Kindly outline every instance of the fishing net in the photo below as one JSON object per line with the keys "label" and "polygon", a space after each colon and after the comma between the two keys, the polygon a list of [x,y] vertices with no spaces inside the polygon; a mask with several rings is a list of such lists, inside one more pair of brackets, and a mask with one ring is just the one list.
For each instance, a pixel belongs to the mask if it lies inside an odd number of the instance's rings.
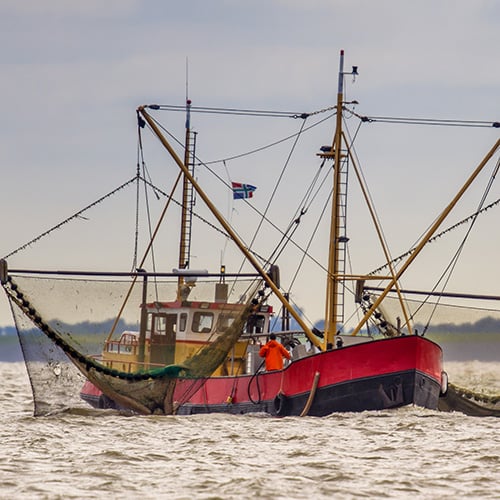
{"label": "fishing net", "polygon": [[[120,406],[143,414],[160,413],[170,414],[184,402],[177,397],[174,405],[174,393],[178,377],[191,380],[194,385],[198,385],[224,363],[243,332],[248,317],[257,302],[254,298],[259,284],[255,279],[198,278],[183,285],[183,296],[178,296],[178,277],[114,276],[42,276],[31,274],[13,274],[3,278],[3,285],[10,302],[34,397],[35,415],[41,415],[78,405],[80,391],[85,381],[90,381],[105,395]],[[134,356],[141,347],[141,317],[144,322],[144,310],[158,311],[185,306],[187,312],[193,303],[199,308],[216,306],[216,320],[213,325],[200,324],[199,333],[204,338],[190,351],[179,352],[175,342],[183,337],[182,313],[171,328],[175,338],[155,336],[151,321],[146,328],[143,348],[151,353],[139,362]],[[160,358],[153,358],[153,343],[161,340]],[[105,352],[118,355],[119,363],[108,363]],[[171,318],[168,314],[158,314],[157,319]],[[220,286],[224,293],[220,297]],[[133,341],[123,343],[126,338]],[[206,320],[210,313],[201,318]]]}

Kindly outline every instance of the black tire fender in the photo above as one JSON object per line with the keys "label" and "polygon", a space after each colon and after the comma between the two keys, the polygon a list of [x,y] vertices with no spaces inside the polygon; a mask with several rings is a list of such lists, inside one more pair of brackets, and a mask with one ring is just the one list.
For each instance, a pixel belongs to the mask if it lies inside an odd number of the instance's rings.
{"label": "black tire fender", "polygon": [[278,393],[274,399],[274,408],[277,416],[282,416],[286,415],[286,414],[288,399],[282,392]]}

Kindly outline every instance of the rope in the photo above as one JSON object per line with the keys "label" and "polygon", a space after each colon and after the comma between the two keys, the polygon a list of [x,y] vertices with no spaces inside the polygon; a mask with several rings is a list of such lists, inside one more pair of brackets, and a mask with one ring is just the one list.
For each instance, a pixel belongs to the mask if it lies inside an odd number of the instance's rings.
{"label": "rope", "polygon": [[[261,373],[261,369],[265,362],[265,358],[259,366],[256,371],[252,376],[247,386],[247,395],[249,399],[252,404],[260,404],[262,400],[261,397],[261,391],[259,382],[259,378],[258,378]],[[258,400],[256,401],[253,399],[250,393],[251,383],[252,385],[253,380],[257,381],[256,382],[258,395]]]}
{"label": "rope", "polygon": [[314,399],[319,381],[320,376],[320,372],[315,372],[315,375],[313,381],[312,387],[311,387],[308,399],[304,408],[299,416],[302,417],[307,415]]}
{"label": "rope", "polygon": [[310,130],[335,116],[335,113],[303,129],[299,132],[273,142],[250,151],[229,157],[224,158],[207,162],[200,163],[200,165],[207,166],[213,164],[220,163],[226,161],[237,159],[257,153],[273,147],[294,138],[298,135],[302,133]]}
{"label": "rope", "polygon": [[[324,204],[315,226],[312,232],[306,247],[303,251],[301,259],[293,276],[290,283],[289,288],[289,292],[296,281],[298,275],[306,256],[309,256],[309,249],[311,246],[318,230],[320,226],[321,221],[329,205],[333,192],[333,190],[331,190],[329,195],[326,200]],[[328,270],[323,266],[319,266],[325,271]]]}
{"label": "rope", "polygon": [[[455,224],[451,226],[429,239],[428,243],[431,243],[442,237],[444,235],[456,229],[460,226],[464,224],[468,223],[482,213],[485,212],[491,208],[500,204],[500,199],[498,199],[487,206],[472,214]],[[415,249],[415,246],[408,251],[394,258],[391,262],[393,264],[398,262],[407,257],[413,253]],[[369,275],[373,275],[376,274],[389,266],[389,262],[383,265],[370,272]]]}
{"label": "rope", "polygon": [[55,226],[44,232],[2,258],[7,259],[20,251],[25,249],[34,243],[53,232],[74,219],[79,218],[83,218],[82,214],[100,203],[109,197],[113,195],[128,185],[134,183],[136,180],[136,176],[115,189],[66,219],[61,222]]}

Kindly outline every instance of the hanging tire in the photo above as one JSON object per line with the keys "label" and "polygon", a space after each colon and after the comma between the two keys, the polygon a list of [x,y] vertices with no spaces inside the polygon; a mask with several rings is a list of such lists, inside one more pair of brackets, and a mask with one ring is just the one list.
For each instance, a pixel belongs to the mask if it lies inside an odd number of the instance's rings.
{"label": "hanging tire", "polygon": [[286,396],[282,393],[278,393],[274,400],[274,409],[277,416],[285,416],[287,411],[287,406],[288,401]]}

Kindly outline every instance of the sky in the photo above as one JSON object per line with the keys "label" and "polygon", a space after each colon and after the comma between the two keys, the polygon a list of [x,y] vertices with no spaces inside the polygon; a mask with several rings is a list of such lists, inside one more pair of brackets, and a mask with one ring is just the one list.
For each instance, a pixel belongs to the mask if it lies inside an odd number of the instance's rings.
{"label": "sky", "polygon": [[[143,103],[184,104],[187,88],[194,105],[258,109],[312,111],[335,105],[339,51],[344,48],[346,69],[355,64],[360,70],[355,82],[346,77],[346,98],[358,100],[356,111],[362,115],[471,120],[500,121],[500,69],[497,40],[500,27],[500,3],[494,0],[423,0],[418,2],[402,0],[256,0],[249,2],[230,0],[195,1],[121,0],[70,2],[63,0],[1,0],[0,5],[0,97],[3,113],[0,135],[1,196],[0,201],[0,255],[6,255],[135,175],[137,148],[135,108]],[[448,201],[498,138],[500,129],[373,125],[363,128],[357,151],[367,168],[366,179],[374,184],[374,194],[394,254],[403,253]],[[103,267],[118,261],[104,255],[126,243],[108,227],[93,247],[67,250],[60,233],[9,259],[10,267],[38,268]],[[454,288],[499,295],[497,254],[500,243],[497,212],[492,212],[482,226],[483,234],[471,251],[464,252],[465,276]],[[231,156],[283,136],[272,122],[268,132],[256,122],[237,130],[229,123],[229,132],[215,126],[203,131],[205,117],[193,117],[201,137],[212,139],[203,151],[205,161]],[[259,175],[256,165],[232,164],[218,171],[237,181],[257,183],[259,192],[266,194],[266,164]],[[363,238],[353,256],[368,259],[366,272],[381,264]],[[295,298],[317,320],[321,314],[311,302],[311,288],[301,288]],[[0,299],[0,325],[12,324],[4,295]],[[477,188],[463,217],[477,204],[483,188]],[[290,200],[302,182],[300,176],[291,181]],[[410,285],[427,287],[419,270]],[[432,269],[437,261],[423,255],[423,269]],[[77,225],[68,238],[85,235],[85,229]],[[493,188],[488,199],[498,199],[498,188]],[[182,132],[183,117],[179,114],[175,118]],[[354,208],[349,212],[359,220],[362,214]],[[230,216],[244,220],[237,208]],[[287,134],[297,130],[296,123],[287,127]],[[110,211],[107,223],[117,224]],[[228,204],[222,196],[221,210]],[[332,130],[322,140],[330,141]]]}

